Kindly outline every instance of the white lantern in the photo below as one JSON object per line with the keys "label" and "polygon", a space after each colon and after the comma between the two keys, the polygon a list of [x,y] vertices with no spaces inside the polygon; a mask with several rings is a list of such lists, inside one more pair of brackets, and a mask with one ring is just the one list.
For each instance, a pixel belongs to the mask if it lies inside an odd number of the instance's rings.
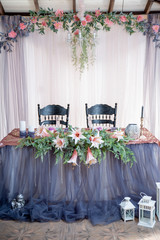
{"label": "white lantern", "polygon": [[157,184],[156,182],[157,189],[156,193],[157,191],[156,198],[156,215],[157,215],[159,222],[160,220],[160,182],[157,182]]}
{"label": "white lantern", "polygon": [[130,198],[129,197],[125,197],[120,204],[120,208],[121,214],[122,219],[126,222],[127,221],[134,220],[135,214],[135,206],[130,202]]}
{"label": "white lantern", "polygon": [[139,221],[138,225],[142,226],[147,227],[153,228],[155,224],[156,220],[155,222],[155,203],[156,201],[150,199],[153,197],[146,195],[142,197],[142,194],[140,194],[142,198],[139,202],[138,205],[139,203]]}

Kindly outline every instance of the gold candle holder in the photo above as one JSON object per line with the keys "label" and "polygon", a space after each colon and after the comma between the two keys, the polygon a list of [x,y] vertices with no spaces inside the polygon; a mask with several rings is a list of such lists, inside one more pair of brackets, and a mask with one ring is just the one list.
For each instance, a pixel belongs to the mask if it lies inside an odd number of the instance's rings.
{"label": "gold candle holder", "polygon": [[144,122],[144,118],[142,116],[141,118],[140,131],[140,136],[143,136],[143,129],[144,125],[143,127]]}

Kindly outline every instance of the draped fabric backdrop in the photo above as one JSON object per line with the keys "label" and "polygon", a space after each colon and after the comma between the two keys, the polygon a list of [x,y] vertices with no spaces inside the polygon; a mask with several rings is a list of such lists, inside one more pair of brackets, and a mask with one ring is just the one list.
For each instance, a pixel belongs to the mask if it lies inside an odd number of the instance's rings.
{"label": "draped fabric backdrop", "polygon": [[[141,33],[136,33],[131,36],[120,26],[113,26],[110,32],[100,31],[98,35],[98,43],[95,50],[96,59],[94,65],[89,65],[89,69],[84,72],[81,77],[79,73],[73,65],[71,48],[66,42],[67,33],[61,30],[57,35],[49,30],[42,36],[37,33],[32,33],[27,37],[20,38],[15,45],[12,53],[3,52],[0,56],[0,82],[1,86],[0,91],[1,102],[0,137],[1,138],[14,128],[19,126],[19,120],[27,120],[27,126],[31,125],[38,126],[37,104],[40,103],[42,107],[49,104],[59,104],[65,107],[70,103],[70,109],[69,124],[80,127],[86,127],[85,112],[85,102],[90,106],[99,103],[105,103],[114,106],[115,102],[118,102],[117,127],[125,127],[130,123],[136,123],[140,125],[141,106],[144,104],[145,122],[149,130],[158,137],[160,138],[157,128],[152,127],[159,120],[156,113],[157,107],[154,108],[152,114],[154,118],[150,122],[150,107],[146,102],[147,96],[150,94],[154,95],[154,92],[159,90],[155,86],[158,82],[158,72],[150,89],[147,84],[147,82],[143,80],[146,73],[146,37]],[[11,22],[10,18],[4,19]],[[153,65],[155,67],[157,59]]]}

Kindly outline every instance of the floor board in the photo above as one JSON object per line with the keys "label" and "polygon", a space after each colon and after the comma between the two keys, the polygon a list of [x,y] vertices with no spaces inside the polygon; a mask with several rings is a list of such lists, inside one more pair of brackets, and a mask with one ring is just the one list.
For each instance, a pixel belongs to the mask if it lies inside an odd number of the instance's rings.
{"label": "floor board", "polygon": [[0,220],[0,240],[53,240],[51,239],[58,240],[160,240],[160,222],[157,221],[153,229],[142,227],[137,225],[138,220],[132,221],[125,223],[122,221],[115,222],[105,226],[101,225],[93,226],[88,220],[78,221],[74,223],[67,223],[62,221],[58,222],[50,222],[42,223],[34,222],[32,223],[28,222],[6,221]]}

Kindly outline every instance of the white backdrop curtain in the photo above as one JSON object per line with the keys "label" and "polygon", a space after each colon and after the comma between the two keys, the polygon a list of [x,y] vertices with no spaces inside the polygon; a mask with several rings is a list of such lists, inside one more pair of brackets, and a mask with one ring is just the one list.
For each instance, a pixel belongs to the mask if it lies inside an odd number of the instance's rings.
{"label": "white backdrop curtain", "polygon": [[[155,47],[155,44],[153,44],[152,39],[153,38],[147,37],[146,48],[145,64],[144,75],[144,104],[147,111],[143,112],[145,113],[145,123],[146,127],[150,129],[150,131],[154,133],[160,140],[160,48]],[[152,15],[153,14],[149,15],[149,21],[155,24],[160,24],[160,14]]]}
{"label": "white backdrop curtain", "polygon": [[[105,103],[114,106],[115,102],[118,102],[117,127],[126,127],[128,123],[136,123],[140,126],[140,114],[144,99],[143,90],[143,84],[145,57],[146,38],[140,33],[136,33],[131,36],[120,26],[114,26],[110,32],[99,32],[99,36],[98,43],[95,50],[96,58],[95,64],[85,71],[81,78],[79,73],[72,64],[71,48],[66,44],[66,32],[60,31],[57,35],[48,30],[43,37],[37,33],[31,33],[29,37],[24,37],[18,44],[12,53],[4,53],[0,55],[1,61],[6,61],[10,64],[0,65],[3,71],[1,74],[1,82],[7,81],[10,92],[10,97],[9,102],[15,106],[6,110],[2,108],[1,123],[1,138],[15,127],[19,127],[19,120],[27,120],[27,126],[31,125],[38,126],[37,104],[39,103],[43,106],[50,104],[59,104],[65,107],[69,102],[70,106],[70,111],[69,124],[75,126],[86,127],[85,112],[85,102],[90,106],[99,103]],[[25,100],[27,97],[27,102],[21,100],[21,106],[17,106],[18,103],[14,96],[14,89],[10,86],[9,82],[21,81],[18,75],[12,75],[12,77],[6,78],[6,72],[11,70],[9,69],[11,62],[14,62],[14,72],[18,71],[24,74],[25,90],[20,98]],[[5,97],[7,89],[4,85],[0,90],[4,97],[1,105],[3,105],[3,101],[8,101]],[[17,60],[13,59],[23,53],[22,64],[17,64]],[[25,114],[14,118],[19,108],[23,110]]]}

